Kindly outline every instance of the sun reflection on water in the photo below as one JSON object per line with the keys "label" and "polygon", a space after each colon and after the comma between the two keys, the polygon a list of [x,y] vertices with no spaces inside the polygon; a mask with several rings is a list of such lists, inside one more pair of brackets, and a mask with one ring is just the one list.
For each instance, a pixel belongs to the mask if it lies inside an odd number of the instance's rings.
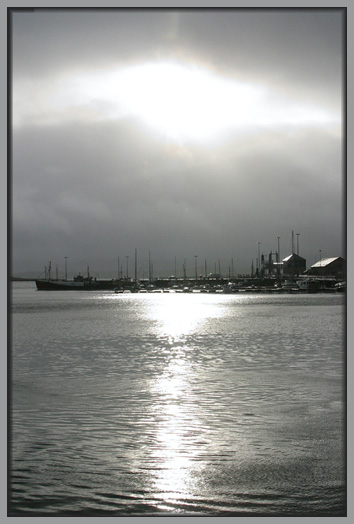
{"label": "sun reflection on water", "polygon": [[193,398],[191,390],[191,380],[193,376],[193,368],[180,350],[177,355],[171,360],[161,376],[152,387],[156,402],[154,407],[157,424],[155,437],[157,442],[153,452],[153,458],[157,464],[157,472],[155,480],[156,493],[161,501],[172,504],[181,498],[186,498],[192,487],[191,471],[197,457],[202,451],[201,447],[197,445],[196,438],[200,439],[201,423],[198,417],[198,406],[192,402]]}
{"label": "sun reflection on water", "polygon": [[155,445],[152,452],[152,458],[156,465],[156,471],[154,481],[158,507],[173,510],[176,502],[191,500],[197,491],[196,484],[202,465],[201,455],[205,452],[208,445],[208,429],[202,419],[196,396],[193,391],[197,373],[201,373],[191,355],[193,348],[188,343],[186,336],[198,335],[206,322],[221,315],[223,306],[205,302],[201,299],[193,300],[175,296],[154,303],[149,312],[150,319],[154,320],[153,329],[158,338],[168,338],[170,354],[163,371],[151,386],[152,394],[155,400],[153,410],[156,423],[155,436]]}
{"label": "sun reflection on water", "polygon": [[201,298],[194,297],[190,300],[191,296],[175,295],[165,297],[151,305],[148,311],[149,318],[154,321],[155,331],[158,336],[165,336],[169,337],[170,342],[177,342],[183,339],[185,335],[200,333],[202,328],[206,322],[219,317],[223,315],[223,306],[220,304],[216,304]]}

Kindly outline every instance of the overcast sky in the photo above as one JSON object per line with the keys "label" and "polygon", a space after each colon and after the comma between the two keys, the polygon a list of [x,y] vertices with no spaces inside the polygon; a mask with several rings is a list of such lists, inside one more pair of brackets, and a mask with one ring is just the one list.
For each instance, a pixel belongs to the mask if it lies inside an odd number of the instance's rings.
{"label": "overcast sky", "polygon": [[292,230],[299,241],[299,251],[309,266],[322,257],[344,256],[343,235],[345,179],[343,145],[345,53],[344,12],[337,10],[235,10],[58,10],[47,9],[30,12],[15,11],[12,16],[12,119],[13,273],[42,272],[49,261],[64,275],[64,257],[68,257],[69,275],[89,269],[94,276],[117,276],[118,256],[126,271],[126,256],[133,273],[134,249],[138,250],[139,275],[146,276],[149,250],[156,275],[174,274],[176,257],[177,275],[181,276],[185,258],[189,275],[194,275],[195,254],[202,273],[206,259],[209,272],[220,262],[222,272],[226,274],[233,258],[234,273],[250,273],[252,260],[255,266],[259,248],[266,255],[277,250],[279,236],[281,259],[292,252]]}

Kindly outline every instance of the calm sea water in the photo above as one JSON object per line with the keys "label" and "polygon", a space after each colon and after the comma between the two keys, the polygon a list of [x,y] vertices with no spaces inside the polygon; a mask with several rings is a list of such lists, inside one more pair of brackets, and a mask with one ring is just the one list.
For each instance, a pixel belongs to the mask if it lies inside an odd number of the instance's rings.
{"label": "calm sea water", "polygon": [[346,499],[345,414],[345,298],[340,295],[288,295],[120,294],[97,292],[38,292],[33,283],[14,283],[13,288],[12,314],[11,411],[11,514],[43,515],[218,515],[222,516],[239,515],[345,515]]}

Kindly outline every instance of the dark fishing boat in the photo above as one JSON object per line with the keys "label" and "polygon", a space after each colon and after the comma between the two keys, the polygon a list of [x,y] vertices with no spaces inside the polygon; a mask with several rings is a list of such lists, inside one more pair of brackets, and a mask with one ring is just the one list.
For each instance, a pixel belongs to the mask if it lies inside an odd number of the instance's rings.
{"label": "dark fishing boat", "polygon": [[85,277],[79,273],[73,280],[63,279],[51,279],[51,261],[49,264],[48,278],[47,276],[43,279],[38,278],[36,281],[37,290],[47,290],[45,291],[62,290],[91,291],[100,290],[107,291],[105,290],[114,291],[117,287],[121,287],[122,280],[99,280],[90,276],[89,267],[87,269],[87,276]]}
{"label": "dark fishing boat", "polygon": [[98,280],[90,276],[84,277],[79,274],[73,280],[47,279],[36,279],[36,285],[38,290],[71,290],[82,291],[107,290],[114,291],[119,284],[117,280]]}

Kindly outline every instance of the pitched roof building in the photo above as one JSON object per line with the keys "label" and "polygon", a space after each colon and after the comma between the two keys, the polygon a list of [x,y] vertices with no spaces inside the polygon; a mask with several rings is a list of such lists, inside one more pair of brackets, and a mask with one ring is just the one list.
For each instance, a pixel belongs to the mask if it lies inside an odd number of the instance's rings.
{"label": "pitched roof building", "polygon": [[330,258],[323,258],[311,266],[306,272],[306,274],[316,276],[332,276],[338,278],[345,278],[346,270],[346,261],[341,257],[334,257]]}
{"label": "pitched roof building", "polygon": [[298,275],[304,273],[306,269],[306,259],[294,253],[283,259],[282,265],[282,270],[283,276],[293,277]]}

